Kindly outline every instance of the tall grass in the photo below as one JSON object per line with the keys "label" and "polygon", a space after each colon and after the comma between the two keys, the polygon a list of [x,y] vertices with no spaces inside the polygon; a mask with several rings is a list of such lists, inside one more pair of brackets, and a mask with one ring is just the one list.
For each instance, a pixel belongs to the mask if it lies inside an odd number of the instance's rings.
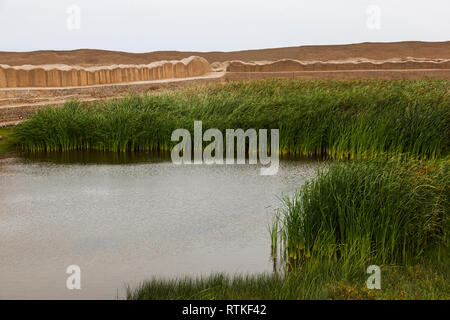
{"label": "tall grass", "polygon": [[336,162],[319,172],[318,176],[303,186],[299,193],[290,198],[285,198],[282,206],[275,217],[271,237],[278,236],[280,256],[291,267],[297,268],[314,261],[337,262],[346,263],[356,266],[366,266],[370,264],[400,264],[407,265],[419,262],[431,257],[438,260],[448,259],[450,220],[449,214],[450,202],[450,180],[448,161],[427,162],[419,161],[403,163],[396,161],[373,161]]}
{"label": "tall grass", "polygon": [[0,143],[0,155],[7,152],[14,151],[15,147],[14,149],[15,144],[13,136],[13,129],[11,128],[0,128],[0,138],[1,136]]}
{"label": "tall grass", "polygon": [[180,277],[169,279],[154,278],[143,282],[134,288],[128,287],[126,298],[138,300],[167,299],[219,300],[234,299],[282,300],[311,299],[349,299],[353,300],[364,299],[450,299],[450,275],[447,268],[442,263],[438,265],[419,265],[403,267],[382,266],[382,290],[369,290],[366,286],[367,273],[365,268],[359,266],[355,268],[341,263],[331,264],[323,263],[305,267],[301,273],[240,275],[213,274],[209,276],[199,277]]}
{"label": "tall grass", "polygon": [[[449,159],[434,161],[401,161],[397,160],[339,161],[321,169],[315,178],[303,186],[295,196],[283,199],[283,205],[274,217],[270,234],[273,260],[279,259],[285,271],[268,274],[236,275],[214,274],[204,277],[153,278],[127,290],[126,299],[351,299],[448,299],[450,295],[449,243],[450,217],[450,190]],[[366,270],[370,264],[380,265],[382,272],[382,290],[369,290],[366,286],[367,275]]]}
{"label": "tall grass", "polygon": [[405,154],[412,158],[436,158],[447,152],[450,139],[450,101],[448,93],[449,82],[428,80],[406,81],[312,81],[290,80],[266,80],[250,82],[218,84],[166,93],[160,95],[132,96],[120,100],[93,103],[87,105],[77,102],[66,103],[62,108],[50,108],[39,111],[35,116],[17,126],[15,133],[20,149],[31,151],[103,150],[114,151],[167,150],[174,144],[170,141],[171,133],[175,128],[185,128],[193,132],[193,120],[203,120],[203,129],[217,128],[223,131],[228,128],[280,129],[280,152],[300,156],[323,156],[337,159],[382,157],[393,154]]}

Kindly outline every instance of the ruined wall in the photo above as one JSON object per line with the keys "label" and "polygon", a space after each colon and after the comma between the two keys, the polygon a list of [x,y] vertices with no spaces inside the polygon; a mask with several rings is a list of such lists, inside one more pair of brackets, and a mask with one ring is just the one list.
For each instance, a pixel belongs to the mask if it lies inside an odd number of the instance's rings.
{"label": "ruined wall", "polygon": [[401,80],[410,79],[425,79],[450,80],[450,69],[415,69],[410,70],[358,70],[328,71],[323,71],[319,72],[315,71],[301,71],[267,72],[227,72],[225,75],[225,80],[230,81],[244,81],[280,78],[289,79],[303,79],[307,80],[320,79],[332,79],[341,80],[380,79],[389,80],[396,79]]}
{"label": "ruined wall", "polygon": [[399,70],[422,69],[450,69],[450,60],[446,59],[426,60],[411,59],[407,60],[391,61],[352,61],[304,62],[296,60],[287,59],[271,62],[253,62],[231,61],[227,63],[226,72],[276,72],[299,71],[337,71],[360,70]]}
{"label": "ruined wall", "polygon": [[203,58],[194,56],[178,61],[163,61],[151,63],[147,65],[119,65],[96,67],[84,67],[61,65],[56,65],[34,66],[30,65],[22,66],[16,66],[0,65],[0,88],[35,87],[64,87],[96,85],[118,83],[156,80],[176,78],[186,78],[204,75],[210,71],[210,64]]}

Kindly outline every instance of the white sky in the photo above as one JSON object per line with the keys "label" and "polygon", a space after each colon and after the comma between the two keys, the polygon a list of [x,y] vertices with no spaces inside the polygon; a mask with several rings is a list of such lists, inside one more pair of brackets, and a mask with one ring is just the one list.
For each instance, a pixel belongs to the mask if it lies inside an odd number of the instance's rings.
{"label": "white sky", "polygon": [[[82,48],[92,48],[139,52],[163,50],[198,51],[226,51],[315,44],[339,44],[363,42],[420,40],[425,41],[450,41],[450,0],[249,0],[68,0],[0,0],[0,51],[25,51],[49,49],[66,50]],[[370,4],[380,7],[380,29],[367,28],[368,15],[366,11]],[[71,4],[80,7],[80,28],[71,30],[66,26],[70,15],[66,11]]]}

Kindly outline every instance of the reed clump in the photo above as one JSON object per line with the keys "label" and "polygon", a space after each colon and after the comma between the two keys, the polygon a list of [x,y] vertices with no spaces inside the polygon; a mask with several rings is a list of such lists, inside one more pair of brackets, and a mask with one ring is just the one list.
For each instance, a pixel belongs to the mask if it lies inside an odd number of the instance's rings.
{"label": "reed clump", "polygon": [[[282,206],[275,216],[274,225],[271,231],[272,243],[278,242],[279,255],[290,269],[301,269],[305,264],[320,262],[349,264],[353,266],[384,265],[408,265],[430,259],[435,262],[448,260],[450,220],[449,214],[450,202],[450,188],[449,161],[444,159],[436,161],[412,161],[402,162],[397,160],[383,161],[379,160],[344,162],[334,162],[329,167],[321,169],[313,180],[305,184],[294,197],[284,197]],[[278,237],[278,241],[273,240],[274,235]]]}
{"label": "reed clump", "polygon": [[63,107],[40,110],[30,119],[18,125],[14,133],[20,150],[35,151],[100,150],[113,151],[169,150],[175,144],[170,141],[172,131],[179,128],[185,128],[193,132],[194,119],[203,121],[203,128],[233,129],[280,129],[280,153],[300,156],[316,156],[337,159],[359,159],[387,157],[394,154],[403,154],[410,158],[435,159],[447,152],[450,141],[450,101],[448,93],[449,81],[421,80],[384,81],[376,80],[354,81],[340,81],[265,80],[251,82],[216,84],[164,93],[159,95],[131,96],[118,100],[85,104],[75,101],[66,103]]}

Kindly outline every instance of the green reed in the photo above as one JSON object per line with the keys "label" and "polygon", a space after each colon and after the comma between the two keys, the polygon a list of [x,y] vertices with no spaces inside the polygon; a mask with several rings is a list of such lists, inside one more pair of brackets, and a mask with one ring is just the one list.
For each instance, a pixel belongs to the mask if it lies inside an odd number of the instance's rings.
{"label": "green reed", "polygon": [[448,94],[449,82],[428,80],[406,81],[331,81],[266,80],[250,82],[216,84],[163,93],[159,95],[129,96],[123,99],[85,104],[73,101],[60,108],[49,108],[38,111],[32,118],[18,125],[15,134],[19,148],[23,150],[36,151],[96,150],[115,151],[169,150],[175,144],[170,141],[172,131],[178,128],[185,128],[193,132],[193,120],[203,120],[203,129],[216,128],[224,131],[228,128],[280,129],[280,153],[301,156],[317,156],[340,159],[385,157],[394,154],[405,154],[409,157],[433,159],[447,152],[450,138],[450,100]]}
{"label": "green reed", "polygon": [[441,260],[448,258],[450,219],[449,215],[450,201],[450,187],[449,160],[401,162],[397,160],[384,161],[373,160],[371,161],[336,162],[319,171],[318,176],[303,186],[295,196],[283,198],[281,207],[275,216],[271,235],[273,244],[274,233],[278,238],[280,255],[289,267],[298,267],[314,261],[340,262],[363,266],[371,263],[380,264],[400,264],[407,265],[421,261],[425,257]]}
{"label": "green reed", "polygon": [[147,280],[132,288],[127,288],[126,299],[138,300],[167,299],[210,300],[259,299],[257,300],[336,299],[366,300],[371,299],[443,299],[448,300],[450,296],[450,274],[448,268],[443,263],[435,265],[393,266],[382,266],[382,290],[368,290],[366,286],[366,267],[354,267],[340,263],[319,263],[305,266],[301,273],[275,274],[230,275],[224,274],[212,274],[208,276],[187,276],[168,279],[162,278],[154,278]]}

